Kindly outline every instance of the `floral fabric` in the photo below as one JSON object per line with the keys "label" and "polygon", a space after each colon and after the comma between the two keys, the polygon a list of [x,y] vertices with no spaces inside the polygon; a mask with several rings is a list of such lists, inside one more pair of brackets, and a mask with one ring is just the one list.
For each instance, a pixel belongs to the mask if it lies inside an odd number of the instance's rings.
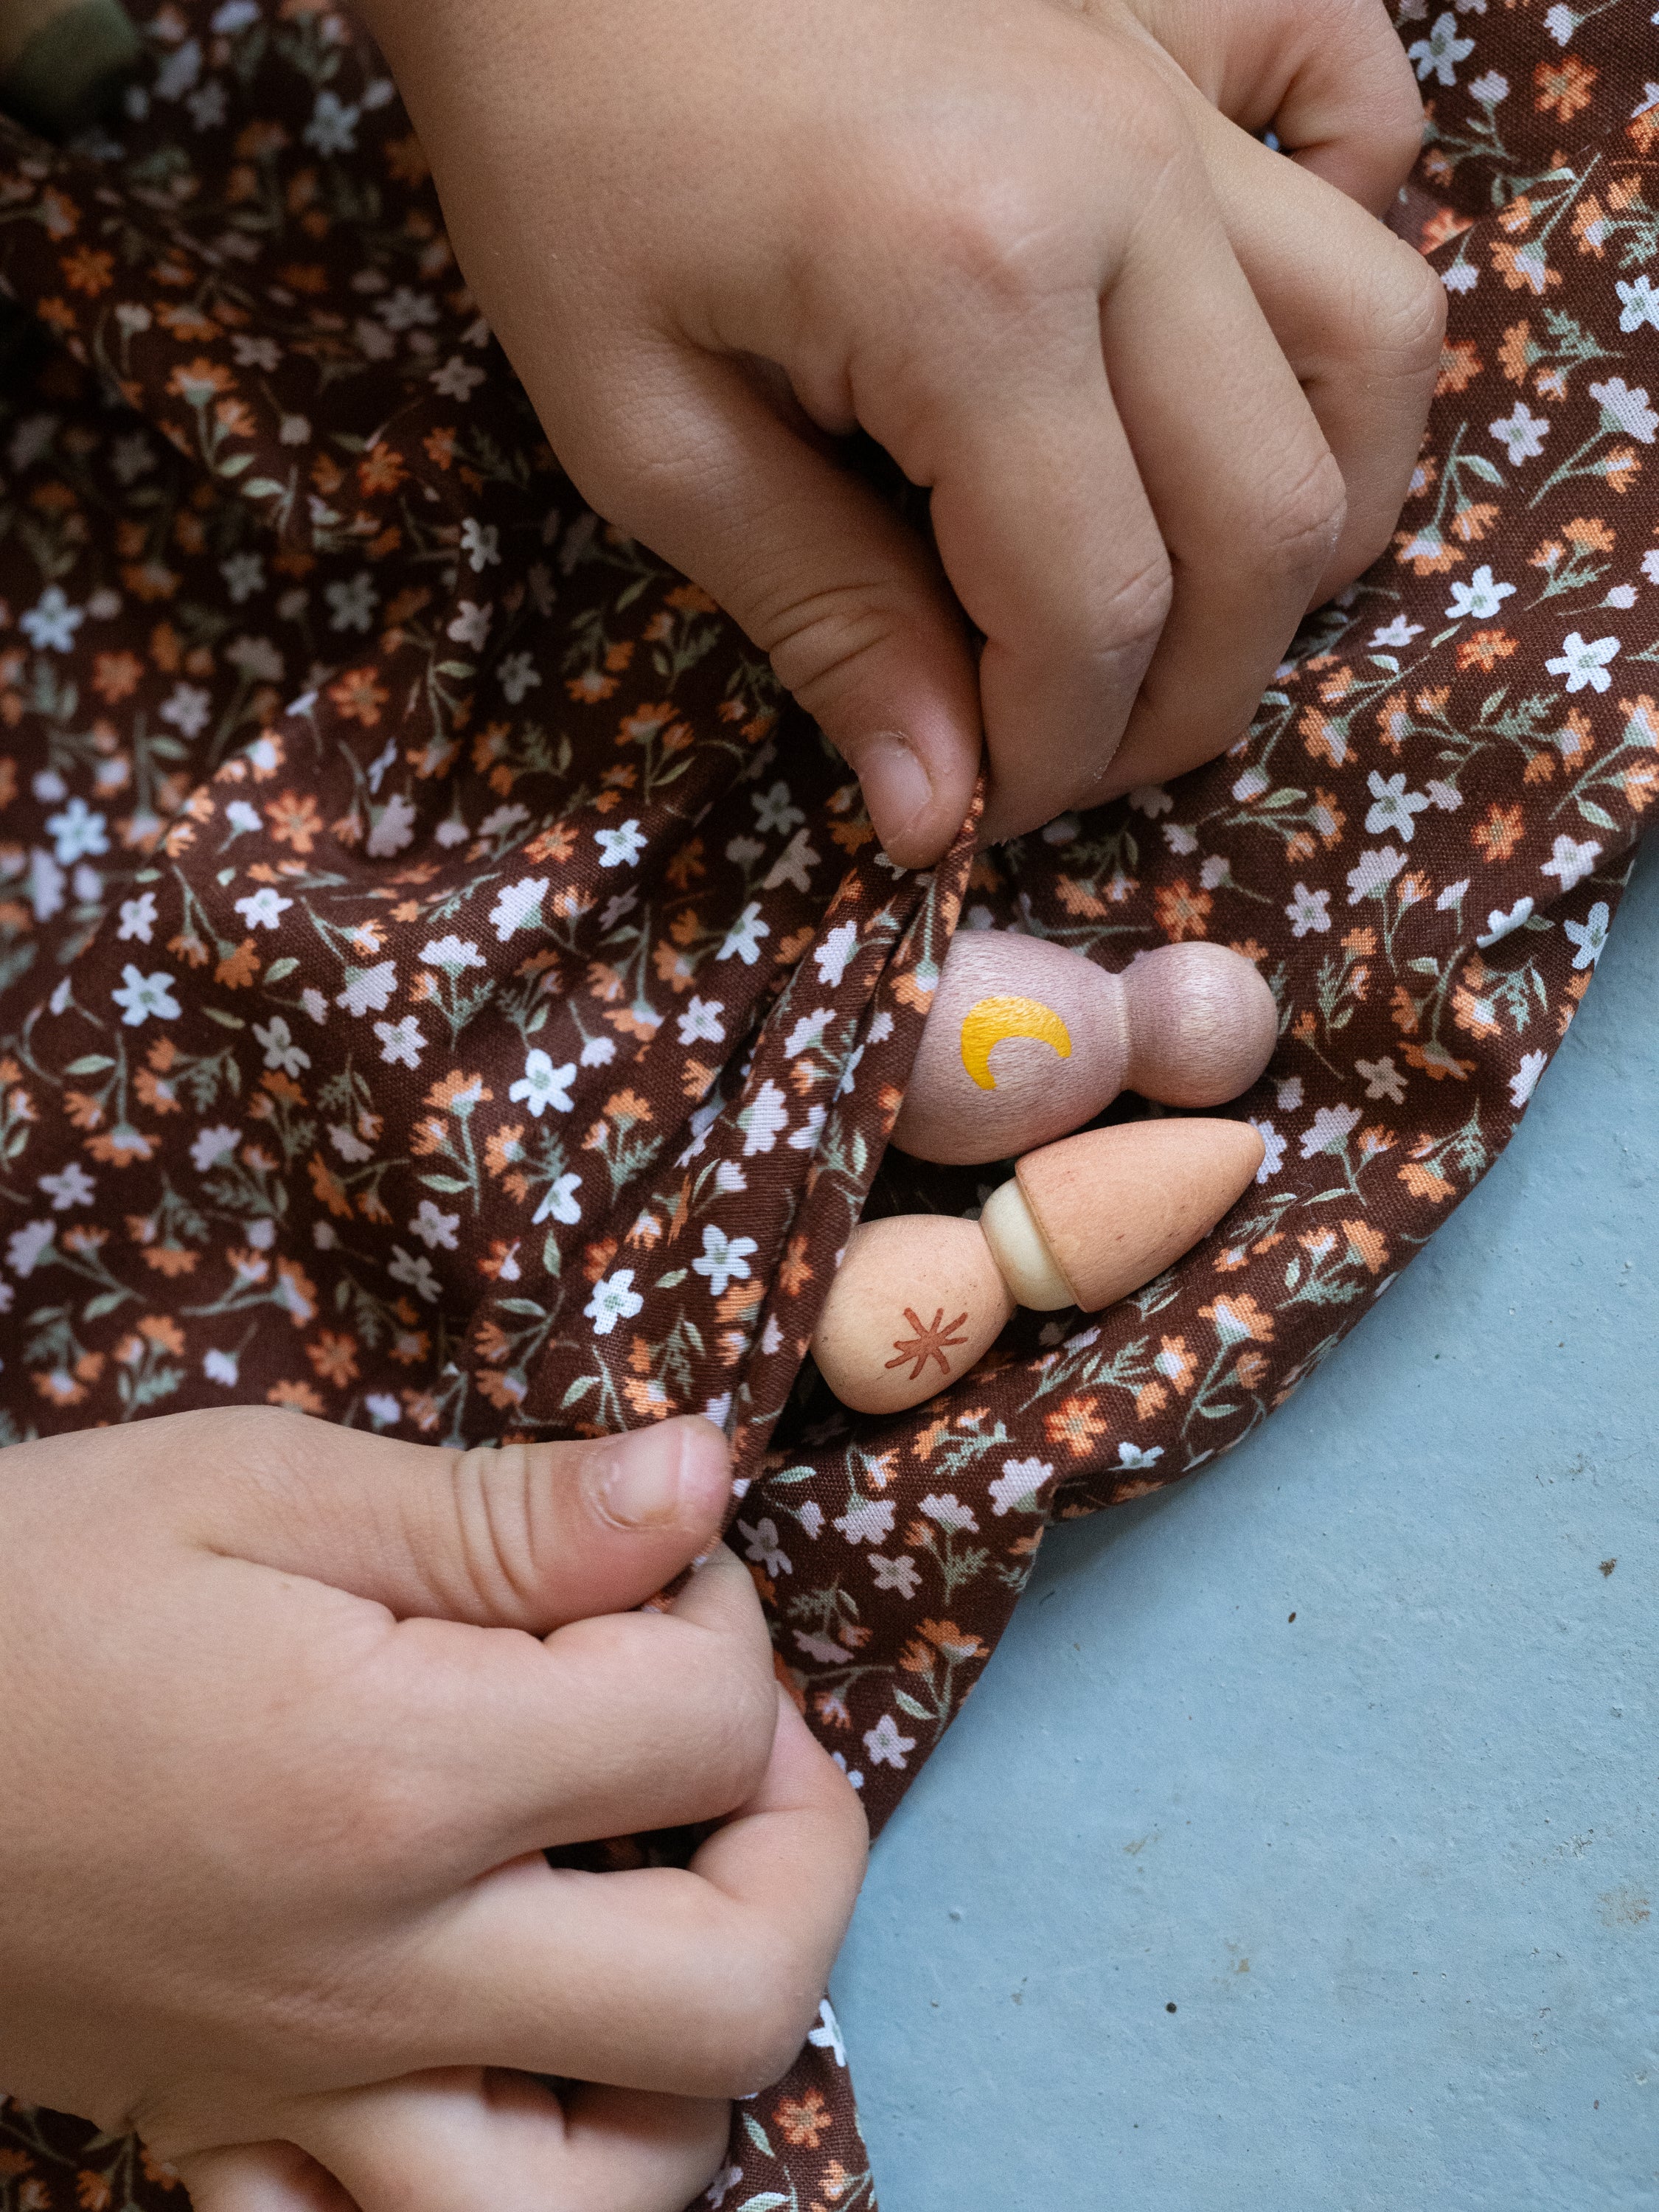
{"label": "floral fabric", "polygon": [[[704,1410],[733,1431],[744,1492],[733,1530],[772,1615],[781,1672],[881,1822],[962,1703],[1021,1589],[1046,1521],[1138,1495],[1203,1465],[1253,1429],[1334,1347],[1501,1151],[1589,983],[1659,770],[1659,160],[1647,6],[1403,5],[1401,33],[1431,101],[1431,137],[1400,218],[1443,272],[1452,317],[1430,438],[1391,555],[1309,627],[1235,751],[1197,775],[917,877],[884,862],[846,774],[708,597],[596,520],[563,478],[455,270],[417,143],[377,58],[325,0],[167,3],[147,27],[147,75],[119,133],[60,150],[9,130],[0,149],[0,280],[10,299],[0,434],[0,1176],[4,1439],[240,1399],[435,1442],[580,1432]],[[1103,1317],[1021,1316],[973,1376],[897,1420],[846,1415],[801,1363],[836,1257],[862,1208],[971,1209],[993,1176],[880,1157],[951,934],[959,921],[1042,933],[1116,966],[1155,944],[1206,936],[1255,958],[1280,1003],[1280,1047],[1245,1112],[1267,1146],[1259,1184],[1199,1251]],[[714,2205],[836,2212],[874,2203],[838,2032],[827,2008],[795,2072],[740,2110]],[[15,2104],[0,2114],[0,2206],[152,2207],[178,2186],[134,2145]]]}

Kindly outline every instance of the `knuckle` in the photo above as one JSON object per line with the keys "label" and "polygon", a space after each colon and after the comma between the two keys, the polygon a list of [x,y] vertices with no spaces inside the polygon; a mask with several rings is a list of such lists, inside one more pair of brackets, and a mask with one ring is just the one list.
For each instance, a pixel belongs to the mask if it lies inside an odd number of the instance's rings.
{"label": "knuckle", "polygon": [[1170,614],[1174,595],[1173,568],[1167,551],[1161,546],[1127,577],[1110,586],[1099,604],[1088,643],[1094,653],[1127,658],[1150,658]]}
{"label": "knuckle", "polygon": [[780,683],[820,720],[857,681],[860,669],[904,635],[906,625],[900,594],[888,580],[862,578],[828,584],[785,598],[763,599],[745,626],[769,656]]}
{"label": "knuckle", "polygon": [[450,1495],[456,1540],[453,1553],[459,1585],[457,1595],[475,1616],[497,1624],[527,1618],[535,1612],[539,1592],[538,1548],[532,1500],[552,1487],[532,1480],[529,1446],[510,1443],[458,1452],[451,1462]]}
{"label": "knuckle", "polygon": [[1346,485],[1335,458],[1322,445],[1319,453],[1300,474],[1291,474],[1268,505],[1261,520],[1257,556],[1272,574],[1310,584],[1322,571],[1342,531],[1347,504]]}
{"label": "knuckle", "polygon": [[1391,250],[1381,267],[1379,280],[1366,317],[1368,345],[1373,357],[1408,378],[1423,378],[1438,369],[1448,306],[1444,283],[1419,254],[1401,241],[1389,240]]}
{"label": "knuckle", "polygon": [[735,1972],[724,1978],[702,2023],[702,2047],[697,2064],[700,2094],[737,2099],[749,2096],[770,2086],[787,2072],[801,2049],[823,1994],[815,1976],[808,1990],[795,1962],[776,1960],[770,1946],[741,1947]]}

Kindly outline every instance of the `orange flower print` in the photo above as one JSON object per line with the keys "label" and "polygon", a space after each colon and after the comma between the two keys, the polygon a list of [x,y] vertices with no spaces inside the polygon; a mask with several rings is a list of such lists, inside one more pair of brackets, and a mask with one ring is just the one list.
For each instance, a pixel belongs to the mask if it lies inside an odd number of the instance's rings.
{"label": "orange flower print", "polygon": [[113,257],[110,252],[82,246],[63,258],[61,264],[65,282],[70,289],[94,297],[107,289],[112,281]]}
{"label": "orange flower print", "polygon": [[1108,1433],[1109,1425],[1098,1415],[1096,1401],[1071,1395],[1058,1408],[1045,1414],[1045,1435],[1050,1446],[1068,1449],[1076,1458],[1088,1456],[1096,1443]]}
{"label": "orange flower print", "polygon": [[379,724],[381,708],[386,702],[390,694],[375,681],[374,670],[366,666],[345,672],[336,682],[329,686],[327,695],[344,720],[358,721],[365,727],[373,727]]}
{"label": "orange flower print", "polygon": [[1589,106],[1599,70],[1574,55],[1558,61],[1547,60],[1538,64],[1534,71],[1534,104],[1539,110],[1553,114],[1564,125]]}
{"label": "orange flower print", "polygon": [[265,802],[264,809],[273,838],[278,842],[291,846],[297,854],[308,855],[323,826],[316,802],[310,795],[287,792],[276,799]]}
{"label": "orange flower print", "polygon": [[786,2099],[774,2108],[773,2119],[792,2146],[817,2148],[823,2134],[829,2129],[831,2116],[822,2093],[812,2087],[798,2098]]}
{"label": "orange flower print", "polygon": [[347,1333],[335,1334],[325,1329],[306,1346],[307,1354],[319,1378],[341,1389],[357,1377],[359,1370],[356,1355],[357,1347],[356,1339]]}
{"label": "orange flower print", "polygon": [[1194,891],[1184,878],[1170,885],[1158,887],[1153,895],[1158,925],[1170,942],[1180,942],[1188,938],[1203,938],[1214,899],[1206,891]]}
{"label": "orange flower print", "polygon": [[1524,817],[1519,805],[1506,806],[1493,803],[1473,834],[1474,842],[1488,861],[1499,862],[1509,859],[1524,833]]}
{"label": "orange flower print", "polygon": [[1264,1312],[1252,1294],[1230,1294],[1199,1309],[1202,1317],[1212,1322],[1219,1341],[1224,1345],[1250,1340],[1264,1343],[1273,1342],[1276,1327],[1273,1316]]}

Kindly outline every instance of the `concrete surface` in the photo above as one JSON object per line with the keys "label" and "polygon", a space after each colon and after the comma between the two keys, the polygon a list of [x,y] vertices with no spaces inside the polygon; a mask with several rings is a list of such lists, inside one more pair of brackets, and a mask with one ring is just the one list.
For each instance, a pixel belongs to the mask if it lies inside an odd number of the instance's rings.
{"label": "concrete surface", "polygon": [[1506,1157],[1328,1367],[1243,1449],[1182,1491],[1057,1532],[981,1688],[878,1847],[836,1986],[885,2212],[1602,2212],[1659,2206],[1659,1500],[1654,1439],[1659,1433],[1659,849],[1648,850],[1583,1010]]}

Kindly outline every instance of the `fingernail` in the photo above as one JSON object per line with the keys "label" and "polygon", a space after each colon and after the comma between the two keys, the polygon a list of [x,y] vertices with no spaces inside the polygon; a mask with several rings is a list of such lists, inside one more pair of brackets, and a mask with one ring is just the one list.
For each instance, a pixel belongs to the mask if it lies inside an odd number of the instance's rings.
{"label": "fingernail", "polygon": [[913,745],[901,732],[888,732],[876,734],[858,749],[855,763],[870,817],[884,847],[889,848],[906,833],[933,802],[933,787],[926,766]]}
{"label": "fingernail", "polygon": [[678,1422],[667,1427],[635,1431],[618,1438],[592,1469],[589,1490],[600,1513],[615,1525],[628,1528],[659,1528],[676,1524],[682,1516],[686,1436]]}

